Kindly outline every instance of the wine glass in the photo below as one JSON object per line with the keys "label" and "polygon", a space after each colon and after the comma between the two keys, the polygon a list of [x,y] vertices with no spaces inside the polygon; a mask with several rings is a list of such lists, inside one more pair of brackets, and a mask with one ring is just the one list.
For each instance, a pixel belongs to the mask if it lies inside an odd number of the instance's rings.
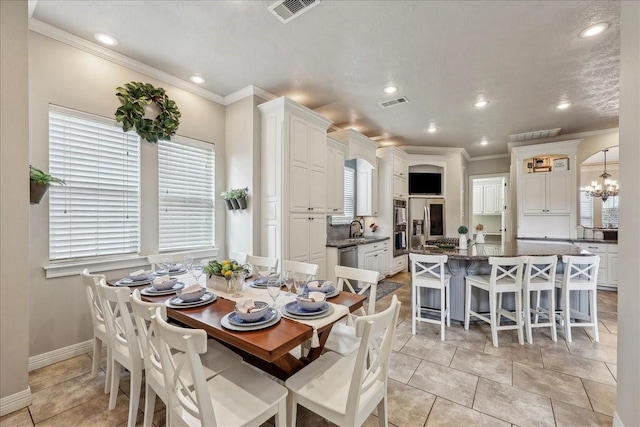
{"label": "wine glass", "polygon": [[184,267],[187,271],[191,271],[193,264],[194,260],[193,256],[189,255],[184,256],[183,264],[184,262]]}
{"label": "wine glass", "polygon": [[200,265],[192,265],[191,272],[198,285],[199,285],[199,279],[202,275],[204,271],[204,266]]}
{"label": "wine glass", "polygon": [[292,287],[293,286],[295,281],[294,276],[295,274],[292,272],[283,271],[282,275],[282,279],[288,291],[284,294],[288,296],[294,295],[291,291]]}
{"label": "wine glass", "polygon": [[273,300],[273,309],[278,308],[276,304],[277,297],[279,296],[281,289],[282,281],[278,278],[269,278],[267,284],[267,289],[268,293],[271,297]]}

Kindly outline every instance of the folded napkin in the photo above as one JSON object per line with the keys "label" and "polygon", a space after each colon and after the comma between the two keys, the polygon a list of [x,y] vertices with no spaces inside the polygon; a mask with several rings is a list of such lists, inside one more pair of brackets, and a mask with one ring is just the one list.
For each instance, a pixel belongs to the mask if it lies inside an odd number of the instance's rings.
{"label": "folded napkin", "polygon": [[181,293],[182,294],[196,293],[201,291],[202,287],[198,284],[196,284],[184,288]]}
{"label": "folded napkin", "polygon": [[146,274],[146,271],[141,269],[133,272],[128,275],[132,277],[143,275]]}
{"label": "folded napkin", "polygon": [[159,284],[157,285],[162,284],[171,280],[172,280],[169,275],[161,275],[163,276],[159,276],[154,279],[153,282],[154,285]]}
{"label": "folded napkin", "polygon": [[177,264],[173,264],[167,269],[171,272],[173,272],[178,271],[182,269],[182,264],[176,263]]}
{"label": "folded napkin", "polygon": [[238,301],[236,305],[236,311],[244,313],[250,313],[254,311],[260,311],[264,309],[266,307],[262,306],[256,307],[255,302],[253,299],[245,299]]}

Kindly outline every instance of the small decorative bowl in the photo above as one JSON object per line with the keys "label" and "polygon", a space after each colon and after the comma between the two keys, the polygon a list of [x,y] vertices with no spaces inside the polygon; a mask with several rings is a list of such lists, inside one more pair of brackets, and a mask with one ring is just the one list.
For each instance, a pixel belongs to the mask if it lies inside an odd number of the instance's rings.
{"label": "small decorative bowl", "polygon": [[332,282],[328,281],[321,282],[319,281],[312,281],[306,284],[308,290],[311,292],[315,291],[318,292],[328,292],[332,285]]}
{"label": "small decorative bowl", "polygon": [[246,311],[238,310],[238,305],[236,305],[235,314],[236,312],[237,317],[244,321],[249,322],[257,321],[258,320],[265,316],[269,308],[268,303],[263,301],[255,301],[254,304],[255,309],[248,313]]}
{"label": "small decorative bowl", "polygon": [[[310,292],[307,297],[298,296],[297,299],[298,304],[301,308],[305,310],[312,311],[319,310],[323,305],[327,296],[321,292]],[[312,299],[315,301],[310,301]]]}
{"label": "small decorative bowl", "polygon": [[206,288],[200,288],[198,291],[185,293],[181,291],[180,290],[176,292],[176,296],[180,298],[183,302],[193,302],[199,300],[206,292]]}
{"label": "small decorative bowl", "polygon": [[133,281],[135,282],[139,282],[148,280],[151,277],[147,274],[142,274],[140,275],[134,275],[136,276],[129,275],[128,278]]}
{"label": "small decorative bowl", "polygon": [[162,283],[152,283],[152,287],[157,290],[166,290],[170,289],[177,283],[177,279],[174,278],[169,280]]}

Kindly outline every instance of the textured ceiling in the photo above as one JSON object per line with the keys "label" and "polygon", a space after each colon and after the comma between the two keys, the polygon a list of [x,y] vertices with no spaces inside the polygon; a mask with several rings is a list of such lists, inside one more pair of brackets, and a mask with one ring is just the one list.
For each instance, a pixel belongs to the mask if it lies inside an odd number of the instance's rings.
{"label": "textured ceiling", "polygon": [[[454,1],[326,1],[290,22],[282,25],[267,9],[271,1],[56,1],[38,0],[33,17],[92,42],[95,31],[114,35],[120,42],[113,50],[185,80],[195,72],[208,79],[203,87],[223,97],[252,84],[279,96],[287,95],[329,118],[339,127],[352,127],[377,140],[380,144],[465,147],[472,157],[507,153],[507,135],[560,127],[562,135],[618,126],[619,72],[619,2],[543,1]],[[576,37],[588,25],[604,20],[612,24],[608,31],[589,40]],[[407,96],[409,103],[383,110],[377,103],[397,96]],[[401,90],[393,95],[384,95],[381,90],[387,83],[395,83]],[[483,94],[491,103],[481,111],[471,105]],[[554,110],[554,105],[565,97],[574,104],[568,110]],[[431,135],[424,131],[434,121],[439,131]],[[481,137],[486,137],[490,144],[480,147]]]}

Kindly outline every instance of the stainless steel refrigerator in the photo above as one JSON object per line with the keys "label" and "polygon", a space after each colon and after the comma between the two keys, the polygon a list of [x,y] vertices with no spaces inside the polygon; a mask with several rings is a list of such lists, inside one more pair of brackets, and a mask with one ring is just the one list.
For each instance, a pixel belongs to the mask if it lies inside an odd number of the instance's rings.
{"label": "stainless steel refrigerator", "polygon": [[416,248],[424,244],[426,241],[439,239],[445,237],[445,200],[440,198],[423,198],[411,197],[409,201],[410,248]]}

